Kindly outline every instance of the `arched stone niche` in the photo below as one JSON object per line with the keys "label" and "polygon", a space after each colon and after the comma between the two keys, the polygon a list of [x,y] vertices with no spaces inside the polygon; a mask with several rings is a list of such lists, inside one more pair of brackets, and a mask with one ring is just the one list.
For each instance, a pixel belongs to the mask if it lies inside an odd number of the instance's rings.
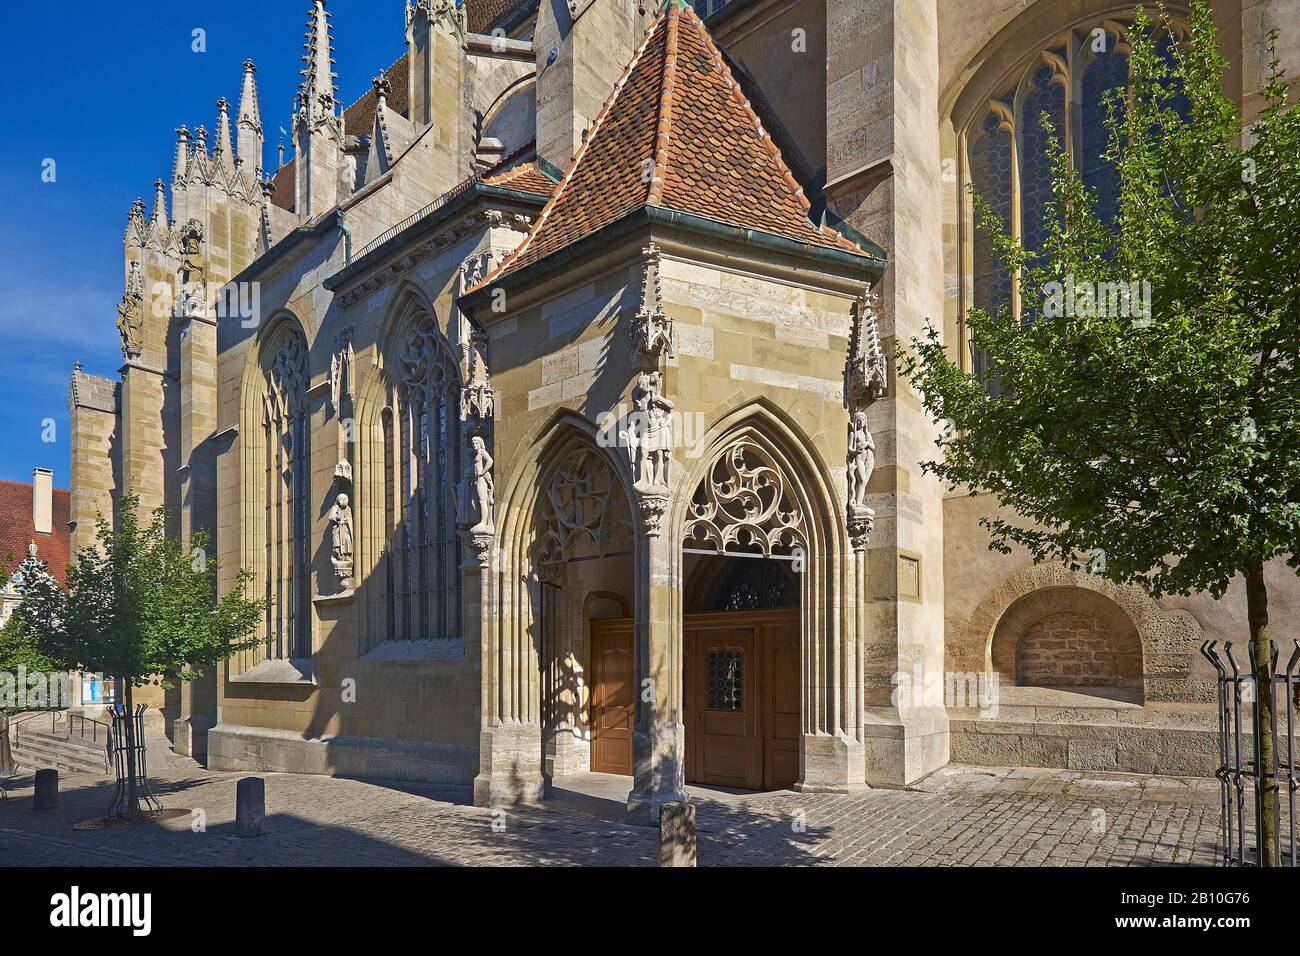
{"label": "arched stone niche", "polygon": [[1001,618],[994,634],[991,651],[992,665],[1002,681],[1018,686],[1142,688],[1143,670],[1142,644],[1135,623],[1115,602],[1097,592],[1075,587],[1056,587],[1036,591],[1016,601]]}

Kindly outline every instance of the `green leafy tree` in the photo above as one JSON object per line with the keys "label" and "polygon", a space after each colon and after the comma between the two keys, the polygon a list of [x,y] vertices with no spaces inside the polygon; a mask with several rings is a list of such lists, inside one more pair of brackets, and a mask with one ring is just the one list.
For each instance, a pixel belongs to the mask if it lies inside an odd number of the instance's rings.
{"label": "green leafy tree", "polygon": [[[1163,20],[1137,9],[1132,32],[1131,83],[1108,102],[1109,158],[1119,171],[1118,213],[1110,224],[1099,219],[1096,198],[1053,140],[1053,198],[1047,211],[1048,235],[1041,249],[1024,249],[982,198],[975,196],[979,226],[993,234],[998,256],[1018,279],[1022,321],[976,309],[968,315],[974,346],[985,351],[1000,388],[989,389],[952,362],[935,328],[899,352],[899,362],[936,420],[950,422],[928,469],[954,486],[993,493],[1021,519],[988,518],[992,548],[1007,553],[1018,544],[1039,560],[1055,560],[1160,594],[1206,591],[1218,599],[1238,576],[1245,580],[1255,686],[1272,686],[1265,564],[1278,557],[1300,569],[1300,116],[1289,104],[1285,77],[1274,54],[1263,111],[1248,131],[1221,83],[1225,67],[1206,0],[1195,0],[1186,36],[1169,58],[1157,46]],[[1254,716],[1265,768],[1274,758],[1271,693],[1259,693]],[[1277,781],[1263,780],[1262,864],[1272,865]],[[1142,309],[1124,308],[1119,284],[1135,290]]]}
{"label": "green leafy tree", "polygon": [[[166,687],[196,679],[202,671],[257,643],[255,633],[263,605],[246,599],[250,574],[241,569],[230,592],[216,599],[216,560],[205,557],[209,541],[204,533],[193,534],[189,547],[166,533],[166,511],[159,509],[146,526],[139,521],[137,498],[124,495],[118,510],[116,529],[101,517],[97,524],[97,544],[82,551],[68,571],[66,593],[50,577],[23,582],[23,601],[15,615],[39,652],[66,668],[115,676],[124,682],[127,714],[133,713],[133,688],[156,682]],[[128,814],[138,816],[134,721],[127,720]]]}
{"label": "green leafy tree", "polygon": [[[51,675],[59,669],[55,663],[40,653],[35,641],[24,630],[21,620],[12,614],[0,629],[0,776],[12,774],[15,768],[9,742],[9,716],[7,706],[18,710],[18,700],[9,703],[9,688],[21,695],[23,679],[29,675]],[[48,575],[47,565],[33,554],[20,564],[16,564],[12,556],[8,556],[0,568],[0,580],[13,585],[16,592],[23,580],[33,576]],[[58,706],[56,701],[49,701],[50,706]]]}

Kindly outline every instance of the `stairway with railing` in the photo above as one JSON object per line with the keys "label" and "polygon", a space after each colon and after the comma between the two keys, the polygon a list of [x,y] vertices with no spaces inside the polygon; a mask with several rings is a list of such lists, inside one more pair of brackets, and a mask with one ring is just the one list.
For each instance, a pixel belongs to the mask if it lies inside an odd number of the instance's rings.
{"label": "stairway with railing", "polygon": [[13,758],[18,768],[30,771],[51,768],[70,773],[81,773],[104,776],[111,772],[107,750],[110,725],[79,713],[53,710],[31,712],[15,715],[9,719],[7,731]]}

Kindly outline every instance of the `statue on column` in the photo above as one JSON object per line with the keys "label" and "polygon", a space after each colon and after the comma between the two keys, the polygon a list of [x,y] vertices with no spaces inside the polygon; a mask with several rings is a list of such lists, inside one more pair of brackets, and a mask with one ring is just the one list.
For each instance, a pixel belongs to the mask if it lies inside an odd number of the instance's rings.
{"label": "statue on column", "polygon": [[354,564],[354,543],[353,520],[348,494],[340,492],[328,518],[331,537],[331,560],[340,585],[346,589],[351,587]]}
{"label": "statue on column", "polygon": [[866,503],[866,490],[875,465],[875,442],[867,424],[867,415],[865,409],[859,409],[854,412],[850,423],[847,460],[849,493],[849,510],[851,514],[857,511],[870,511]]}
{"label": "statue on column", "polygon": [[865,551],[874,525],[875,511],[866,504],[867,487],[875,466],[875,442],[867,423],[867,408],[885,396],[888,379],[887,361],[881,345],[875,305],[878,297],[869,283],[854,305],[844,377],[844,398],[850,415],[846,465],[848,489],[847,515],[849,536],[855,551]]}
{"label": "statue on column", "polygon": [[492,471],[494,463],[482,436],[476,435],[470,438],[470,449],[466,459],[459,497],[458,524],[472,534],[490,534],[494,528],[494,481]]}
{"label": "statue on column", "polygon": [[662,394],[662,372],[644,372],[639,375],[637,384],[633,391],[633,420],[622,433],[634,467],[635,487],[638,491],[667,491],[672,457],[672,412],[675,404]]}

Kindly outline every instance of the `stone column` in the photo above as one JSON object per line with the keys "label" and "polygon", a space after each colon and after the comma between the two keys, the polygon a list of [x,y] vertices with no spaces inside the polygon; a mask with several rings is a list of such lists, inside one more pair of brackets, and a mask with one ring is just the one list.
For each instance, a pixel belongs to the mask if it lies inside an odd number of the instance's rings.
{"label": "stone column", "polygon": [[675,543],[661,534],[661,522],[668,503],[667,497],[639,495],[642,523],[636,546],[635,585],[636,722],[634,733],[634,787],[628,797],[628,821],[641,825],[658,826],[661,806],[673,802],[689,802],[684,781],[685,738],[682,707],[682,640],[675,599],[679,589],[672,550]]}
{"label": "stone column", "polygon": [[[892,263],[880,284],[879,333],[884,356],[893,353],[895,344],[923,334],[928,320],[943,314],[943,218],[939,137],[938,14],[935,0],[827,0],[827,197],[832,211],[883,245]],[[864,490],[875,515],[875,527],[866,550],[856,559],[870,563],[869,593],[862,596],[869,622],[863,647],[864,742],[867,781],[892,786],[909,785],[948,761],[948,722],[943,706],[900,706],[893,698],[895,674],[944,672],[943,486],[919,466],[931,453],[940,428],[925,411],[908,382],[891,377],[888,393],[868,408],[868,426],[877,444],[875,473]]]}
{"label": "stone column", "polygon": [[494,537],[483,535],[470,538],[480,563],[482,709],[480,741],[480,771],[474,782],[475,806],[496,807],[538,803],[544,794],[538,660],[533,641],[533,595],[521,561],[496,551]]}
{"label": "stone column", "polygon": [[[200,310],[182,318],[180,341],[180,402],[185,411],[180,420],[179,441],[181,496],[181,539],[189,543],[196,532],[208,532],[205,560],[215,556],[216,507],[215,464],[211,438],[216,429],[216,321]],[[174,726],[173,741],[176,754],[198,758],[207,756],[207,732],[216,724],[217,703],[216,670],[214,666],[194,681],[182,683],[179,689],[179,710]]]}

